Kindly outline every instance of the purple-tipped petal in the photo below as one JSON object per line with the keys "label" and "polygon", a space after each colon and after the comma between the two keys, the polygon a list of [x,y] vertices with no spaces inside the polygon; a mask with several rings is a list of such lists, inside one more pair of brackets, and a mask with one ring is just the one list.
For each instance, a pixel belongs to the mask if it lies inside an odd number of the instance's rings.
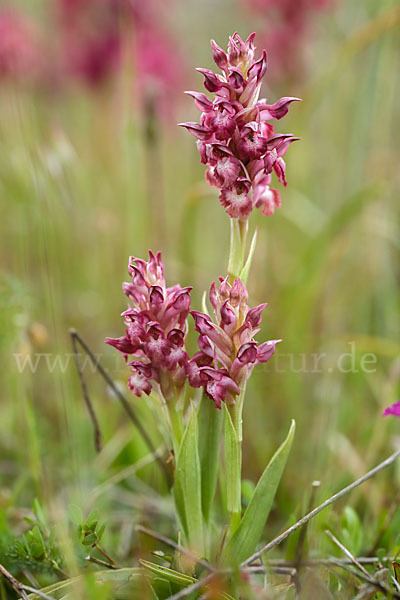
{"label": "purple-tipped petal", "polygon": [[255,362],[257,358],[257,343],[254,341],[243,344],[239,349],[237,355],[237,359],[243,364],[250,364]]}
{"label": "purple-tipped petal", "polygon": [[179,123],[178,125],[185,128],[196,138],[201,141],[206,141],[210,139],[211,134],[209,130],[198,123],[194,122],[189,122],[185,123]]}
{"label": "purple-tipped petal", "polygon": [[301,99],[296,97],[282,97],[275,103],[270,105],[262,102],[258,104],[260,110],[259,114],[262,121],[266,120],[275,119],[279,120],[285,116],[288,112],[291,103],[294,102],[301,101]]}
{"label": "purple-tipped petal", "polygon": [[107,337],[105,340],[105,343],[114,347],[120,352],[125,355],[133,354],[138,350],[138,346],[132,343],[128,337],[124,336],[119,338],[111,338]]}
{"label": "purple-tipped petal", "polygon": [[195,69],[204,76],[204,85],[207,90],[212,93],[217,92],[225,85],[217,76],[213,71],[206,69],[200,68]]}
{"label": "purple-tipped petal", "polygon": [[215,63],[221,71],[226,72],[228,65],[228,58],[226,53],[223,49],[219,47],[213,39],[210,42],[212,49],[212,53],[213,59]]}
{"label": "purple-tipped petal", "polygon": [[261,320],[261,315],[263,311],[267,305],[267,303],[263,303],[249,310],[246,317],[246,323],[248,323],[253,329],[257,327],[261,324],[262,318]]}
{"label": "purple-tipped petal", "polygon": [[185,94],[189,95],[194,99],[196,107],[201,111],[204,112],[209,112],[214,109],[213,108],[213,104],[209,98],[203,93],[194,91],[185,91]]}
{"label": "purple-tipped petal", "polygon": [[276,344],[283,340],[270,340],[259,345],[257,349],[257,356],[256,358],[257,364],[265,363],[271,358],[274,353],[276,348]]}
{"label": "purple-tipped petal", "polygon": [[253,63],[248,72],[249,79],[255,77],[258,83],[262,79],[265,74],[267,70],[268,63],[266,50],[264,50],[260,59]]}

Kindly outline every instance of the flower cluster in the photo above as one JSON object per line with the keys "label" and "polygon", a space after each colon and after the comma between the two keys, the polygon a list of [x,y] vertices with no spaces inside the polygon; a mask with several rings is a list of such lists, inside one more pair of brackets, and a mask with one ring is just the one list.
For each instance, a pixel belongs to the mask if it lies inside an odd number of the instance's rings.
{"label": "flower cluster", "polygon": [[131,304],[123,314],[126,327],[125,336],[118,338],[107,338],[105,342],[115,347],[127,358],[131,354],[134,360],[129,363],[131,370],[128,385],[134,395],[141,397],[143,392],[149,396],[154,383],[158,384],[160,390],[166,400],[177,393],[186,381],[185,367],[189,361],[184,345],[187,327],[187,319],[190,307],[190,288],[176,285],[167,289],[164,277],[164,268],[160,253],[154,255],[150,250],[148,263],[141,259],[131,257],[129,263],[129,272],[132,278],[131,282],[123,284],[123,290]]}
{"label": "flower cluster", "polygon": [[277,339],[259,344],[254,340],[261,323],[261,315],[266,303],[250,309],[248,305],[248,293],[243,283],[237,278],[232,286],[227,279],[221,278],[218,288],[214,281],[210,288],[209,298],[215,314],[215,322],[207,315],[197,311],[191,311],[196,329],[200,335],[198,339],[199,350],[190,360],[184,345],[187,328],[187,319],[190,308],[190,287],[173,286],[167,289],[164,277],[164,268],[160,253],[154,255],[150,250],[148,262],[137,258],[130,258],[128,269],[133,281],[123,284],[123,290],[130,301],[128,309],[122,313],[126,327],[125,335],[119,338],[106,338],[106,342],[117,349],[127,358],[131,355],[134,359],[128,363],[131,369],[128,385],[134,395],[141,397],[143,393],[149,395],[155,383],[166,400],[177,395],[187,379],[192,388],[203,388],[219,409],[224,401],[232,402],[250,375],[255,365],[267,362],[274,353]]}
{"label": "flower cluster", "polygon": [[215,314],[215,322],[206,314],[191,310],[199,336],[198,343],[200,350],[189,362],[186,367],[189,382],[192,387],[204,387],[205,391],[213,400],[217,408],[221,408],[221,402],[235,402],[234,397],[239,394],[241,388],[250,375],[255,365],[267,362],[274,353],[276,343],[281,340],[273,340],[258,344],[254,339],[261,323],[261,313],[267,304],[262,304],[250,309],[247,303],[248,297],[246,288],[239,278],[231,286],[226,279],[220,278],[220,284],[218,289],[214,281],[210,288],[209,298]]}
{"label": "flower cluster", "polygon": [[280,206],[280,197],[278,191],[270,187],[272,171],[276,174],[281,184],[286,185],[284,156],[291,143],[298,139],[289,134],[276,134],[273,127],[268,121],[282,118],[287,114],[290,103],[300,99],[292,97],[283,97],[274,104],[267,104],[266,99],[259,100],[262,79],[267,69],[267,57],[265,49],[259,59],[255,59],[254,33],[244,42],[236,32],[230,39],[227,53],[211,40],[214,61],[223,74],[217,74],[207,69],[197,69],[204,77],[204,86],[213,96],[212,100],[203,93],[192,91],[186,92],[193,97],[197,108],[202,112],[200,122],[189,122],[180,124],[196,137],[202,163],[208,166],[206,177],[207,183],[221,189],[219,199],[230,218],[246,219],[254,207],[260,207],[265,215],[273,214],[274,208]]}

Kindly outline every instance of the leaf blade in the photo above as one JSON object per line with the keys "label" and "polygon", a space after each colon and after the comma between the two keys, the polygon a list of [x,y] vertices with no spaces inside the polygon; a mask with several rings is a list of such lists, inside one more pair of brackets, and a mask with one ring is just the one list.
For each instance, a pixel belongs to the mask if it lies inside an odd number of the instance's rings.
{"label": "leaf blade", "polygon": [[294,436],[296,422],[292,421],[287,437],[274,454],[260,478],[255,489],[252,497],[240,523],[240,524],[225,548],[224,557],[224,561],[229,564],[236,563],[240,563],[253,553],[261,537],[266,522],[287,460]]}
{"label": "leaf blade", "polygon": [[186,524],[187,531],[185,532],[188,539],[188,543],[192,550],[198,552],[201,557],[204,553],[203,528],[203,521],[201,499],[201,475],[200,462],[198,448],[198,431],[197,414],[193,406],[192,411],[187,426],[183,435],[178,454],[176,466],[175,484],[178,497],[177,510],[181,512]]}
{"label": "leaf blade", "polygon": [[199,454],[201,473],[202,507],[204,518],[208,524],[217,484],[219,460],[219,451],[222,427],[223,411],[216,409],[211,399],[204,395],[201,399],[198,411],[199,439]]}

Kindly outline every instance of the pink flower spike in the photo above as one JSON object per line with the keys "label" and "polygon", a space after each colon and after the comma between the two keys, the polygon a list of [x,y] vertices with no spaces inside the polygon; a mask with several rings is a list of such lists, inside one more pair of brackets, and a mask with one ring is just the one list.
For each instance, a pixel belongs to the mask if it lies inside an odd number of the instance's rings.
{"label": "pink flower spike", "polygon": [[240,279],[236,279],[232,286],[226,278],[219,277],[219,288],[214,281],[210,287],[209,298],[214,310],[214,320],[209,316],[192,310],[192,314],[195,319],[196,329],[201,334],[198,339],[199,352],[185,367],[190,384],[196,387],[204,387],[206,392],[214,401],[217,408],[225,401],[232,403],[236,402],[235,397],[250,376],[255,365],[265,362],[273,355],[276,343],[281,340],[275,340],[259,345],[254,338],[259,331],[258,327],[261,322],[261,314],[266,305],[265,303],[250,309],[247,303],[248,299],[247,289]]}
{"label": "pink flower spike", "polygon": [[[261,186],[260,181],[266,175],[276,174],[281,184],[286,185],[284,163],[277,159],[282,158],[291,143],[297,139],[290,134],[275,134],[273,126],[267,120],[283,118],[288,111],[290,104],[301,99],[294,97],[283,97],[273,104],[267,104],[265,100],[259,101],[262,79],[267,70],[267,54],[264,49],[259,59],[255,58],[254,34],[250,35],[245,42],[236,32],[229,40],[227,54],[212,40],[213,58],[224,74],[219,75],[208,69],[197,68],[203,74],[205,87],[213,96],[212,100],[199,92],[188,92],[195,100],[196,105],[202,112],[199,123],[180,123],[185,127],[198,139],[197,146],[200,153],[201,162],[207,166],[206,177],[207,183],[220,189],[219,201],[231,218],[246,219],[254,207],[260,207],[263,214],[272,214],[275,207],[281,206],[278,192],[270,191],[270,179]],[[241,184],[245,176],[248,185],[246,190]],[[241,162],[239,168],[235,161]]]}
{"label": "pink flower spike", "polygon": [[128,386],[136,396],[150,393],[152,388],[151,380],[157,382],[166,401],[171,400],[186,381],[185,366],[189,360],[184,343],[188,327],[187,318],[190,307],[190,287],[183,288],[178,285],[166,287],[164,276],[164,267],[160,253],[155,254],[150,251],[148,262],[138,258],[130,257],[129,270],[133,282],[124,284],[124,290],[132,304],[123,314],[126,327],[125,336],[120,338],[107,338],[106,343],[113,346],[125,355],[132,355],[134,360],[129,363],[132,367],[132,372],[129,378]]}
{"label": "pink flower spike", "polygon": [[386,408],[383,412],[383,416],[393,416],[400,417],[400,401],[399,401]]}

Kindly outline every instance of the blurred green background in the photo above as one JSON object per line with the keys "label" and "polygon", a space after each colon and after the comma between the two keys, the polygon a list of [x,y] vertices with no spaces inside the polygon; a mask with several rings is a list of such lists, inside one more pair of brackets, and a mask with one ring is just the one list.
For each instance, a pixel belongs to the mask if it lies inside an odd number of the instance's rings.
{"label": "blurred green background", "polygon": [[[92,434],[72,357],[68,329],[75,326],[124,389],[128,376],[123,364],[103,342],[105,337],[123,335],[120,313],[126,306],[120,283],[127,278],[128,255],[146,257],[149,248],[163,252],[168,282],[194,286],[192,307],[200,309],[202,293],[227,266],[229,221],[213,189],[207,188],[193,137],[174,124],[198,118],[185,90],[203,87],[195,66],[211,67],[210,37],[225,48],[229,34],[237,30],[243,37],[255,29],[259,35],[258,50],[266,43],[271,69],[263,93],[272,103],[282,96],[300,96],[304,102],[294,105],[276,129],[303,138],[287,154],[288,188],[281,189],[282,207],[270,218],[253,211],[249,228],[258,227],[258,246],[249,280],[250,304],[269,301],[258,340],[282,338],[277,355],[265,368],[257,368],[249,384],[244,417],[244,476],[254,482],[286,433],[292,417],[297,421],[296,440],[268,527],[270,537],[303,509],[314,479],[321,480],[321,500],[383,459],[398,442],[399,422],[381,417],[383,408],[398,399],[400,368],[398,302],[399,264],[399,46],[400,6],[398,0],[331,1],[323,9],[305,12],[304,32],[293,40],[291,31],[269,50],[268,39],[279,17],[271,3],[178,0],[155,10],[171,44],[158,66],[175,79],[173,85],[158,86],[157,75],[146,78],[130,51],[129,24],[119,23],[125,36],[119,64],[96,86],[57,68],[59,38],[52,3],[40,0],[11,3],[34,21],[45,47],[46,80],[3,73],[0,88],[0,197],[1,247],[0,330],[1,367],[0,506],[17,531],[24,529],[20,521],[36,495],[56,517],[72,502],[86,508],[97,506],[119,532],[118,553],[135,544],[134,521],[149,519],[164,507],[156,468],[149,466],[119,482],[111,478],[146,454],[146,449],[116,400],[96,374],[86,371],[106,446],[99,456],[94,454]],[[398,492],[400,472],[383,472],[346,500],[357,509],[371,539],[377,531],[380,512]],[[156,444],[160,443],[157,421],[149,401],[131,397],[131,401]],[[18,362],[38,353],[63,360],[51,370],[42,355],[33,374],[28,367],[19,373]],[[376,358],[364,370],[360,361],[371,352]],[[313,354],[327,354],[313,371]],[[341,355],[354,351],[354,365]],[[282,66],[282,58],[294,68],[287,72]],[[196,347],[192,330],[189,344]],[[323,542],[315,536],[315,548]]]}

